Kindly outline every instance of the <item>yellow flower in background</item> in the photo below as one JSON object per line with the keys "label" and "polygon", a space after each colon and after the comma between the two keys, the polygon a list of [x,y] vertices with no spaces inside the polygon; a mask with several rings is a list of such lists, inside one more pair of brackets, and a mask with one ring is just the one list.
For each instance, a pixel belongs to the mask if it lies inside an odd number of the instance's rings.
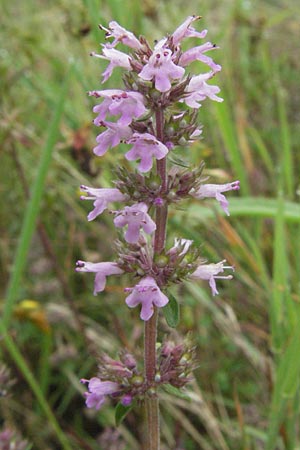
{"label": "yellow flower in background", "polygon": [[21,321],[27,321],[31,322],[35,325],[42,331],[45,333],[50,333],[51,330],[44,307],[38,301],[27,299],[23,299],[14,309],[14,316]]}

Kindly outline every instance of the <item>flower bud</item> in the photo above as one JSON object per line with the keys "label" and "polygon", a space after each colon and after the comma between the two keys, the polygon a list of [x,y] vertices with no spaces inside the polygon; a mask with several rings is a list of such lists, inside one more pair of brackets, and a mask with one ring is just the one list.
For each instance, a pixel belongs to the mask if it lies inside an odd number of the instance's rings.
{"label": "flower bud", "polygon": [[184,364],[184,365],[188,363],[191,358],[191,355],[187,353],[183,354],[179,362],[180,364]]}
{"label": "flower bud", "polygon": [[165,133],[167,136],[172,136],[174,134],[174,130],[175,131],[173,126],[168,126],[167,128],[166,126]]}
{"label": "flower bud", "polygon": [[175,192],[171,191],[170,191],[167,196],[167,199],[172,202],[172,201],[176,200],[177,196]]}
{"label": "flower bud", "polygon": [[127,352],[122,355],[122,360],[126,366],[126,367],[130,369],[134,369],[137,365],[137,363],[133,355]]}
{"label": "flower bud", "polygon": [[161,95],[161,93],[156,90],[154,90],[151,92],[151,96],[152,100],[156,101],[160,99]]}
{"label": "flower bud", "polygon": [[183,136],[179,139],[178,144],[184,146],[187,144],[187,141]]}
{"label": "flower bud", "polygon": [[155,396],[156,394],[156,389],[152,387],[150,388],[149,388],[147,392],[149,396]]}
{"label": "flower bud", "polygon": [[145,274],[144,270],[139,267],[138,269],[137,267],[137,272],[136,270],[137,275],[142,276],[146,275]]}
{"label": "flower bud", "polygon": [[168,264],[169,260],[167,256],[163,255],[160,255],[156,257],[155,260],[156,265],[160,268],[163,268]]}
{"label": "flower bud", "polygon": [[125,394],[127,395],[124,395],[121,401],[121,402],[123,406],[129,406],[132,402],[132,396],[129,394]]}
{"label": "flower bud", "polygon": [[131,382],[134,386],[138,386],[137,387],[142,385],[144,381],[144,378],[141,376],[136,375],[131,378]]}
{"label": "flower bud", "polygon": [[154,380],[155,380],[156,383],[159,383],[161,381],[161,377],[160,373],[156,373],[155,376]]}
{"label": "flower bud", "polygon": [[159,182],[155,180],[151,180],[148,185],[148,188],[151,190],[155,191],[160,188],[160,184]]}
{"label": "flower bud", "polygon": [[134,199],[139,199],[141,197],[141,193],[138,191],[134,191],[132,196],[133,196]]}

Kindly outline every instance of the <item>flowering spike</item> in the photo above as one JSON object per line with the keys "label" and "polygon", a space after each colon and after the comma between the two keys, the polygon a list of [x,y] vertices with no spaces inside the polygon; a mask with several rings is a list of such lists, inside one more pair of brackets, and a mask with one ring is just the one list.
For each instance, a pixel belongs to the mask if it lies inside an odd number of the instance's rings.
{"label": "flowering spike", "polygon": [[[194,349],[189,343],[169,345],[165,342],[160,352],[156,352],[156,330],[155,309],[164,307],[170,300],[162,291],[168,286],[191,278],[208,281],[213,295],[217,295],[216,279],[231,279],[233,275],[222,275],[226,269],[234,269],[223,261],[216,264],[201,264],[201,250],[188,239],[175,238],[174,245],[170,248],[165,246],[168,211],[169,206],[191,196],[200,199],[208,197],[215,197],[225,212],[229,214],[227,200],[223,192],[239,189],[239,181],[220,185],[203,183],[202,172],[204,163],[194,168],[175,154],[177,145],[186,147],[201,135],[202,129],[198,122],[198,110],[205,99],[221,102],[219,86],[207,84],[222,67],[205,53],[218,48],[210,42],[182,51],[181,42],[190,37],[201,39],[206,38],[207,30],[198,31],[192,26],[201,16],[188,16],[184,22],[172,33],[157,41],[152,49],[145,38],[136,36],[113,20],[107,28],[101,27],[110,41],[102,46],[102,55],[92,55],[109,62],[103,74],[103,83],[110,77],[115,67],[121,67],[127,71],[123,77],[125,89],[90,90],[89,95],[102,100],[92,109],[97,115],[93,124],[106,128],[96,138],[95,155],[102,156],[111,147],[117,147],[121,142],[131,146],[125,155],[126,161],[138,161],[138,170],[132,171],[126,167],[118,167],[115,171],[117,178],[114,189],[95,189],[83,185],[81,189],[87,195],[82,199],[94,201],[94,208],[88,215],[88,220],[93,220],[106,209],[111,202],[129,202],[120,210],[112,211],[116,228],[126,227],[124,239],[115,242],[119,261],[96,263],[77,261],[77,272],[95,272],[94,294],[104,290],[107,275],[133,274],[138,280],[135,286],[124,289],[128,294],[126,304],[131,308],[141,305],[140,316],[145,323],[145,346],[144,373],[139,371],[139,361],[126,351],[121,352],[119,362],[106,355],[102,356],[98,377],[81,381],[88,384],[88,391],[85,395],[87,407],[101,408],[106,396],[110,395],[124,406],[130,405],[135,397],[145,400],[150,417],[157,417],[157,389],[162,383],[181,388],[190,380],[190,372],[195,366],[193,359]],[[200,61],[208,66],[205,73],[194,75],[188,72],[188,66],[195,61]],[[147,433],[153,437],[153,448],[159,448],[158,423],[154,419]],[[119,42],[134,50],[128,55],[115,49]],[[169,168],[173,161],[177,165]]]}

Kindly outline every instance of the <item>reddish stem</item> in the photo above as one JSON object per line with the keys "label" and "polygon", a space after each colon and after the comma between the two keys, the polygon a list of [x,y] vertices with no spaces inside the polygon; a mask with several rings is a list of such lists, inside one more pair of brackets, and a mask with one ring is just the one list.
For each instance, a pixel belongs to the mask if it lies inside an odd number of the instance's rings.
{"label": "reddish stem", "polygon": [[[159,314],[155,307],[154,313],[151,319],[145,322],[145,342],[144,359],[145,375],[146,381],[149,387],[154,386],[155,382],[156,364],[157,319]],[[155,391],[150,391],[148,396],[145,401],[146,407],[147,435],[147,450],[159,450],[160,446],[159,406],[159,401]],[[156,207],[156,228],[154,240],[154,253],[157,254],[161,253],[165,246],[168,209],[167,204]],[[157,162],[157,172],[161,179],[161,193],[164,194],[167,189],[166,157]],[[162,109],[156,111],[156,135],[157,139],[163,142],[164,113]]]}

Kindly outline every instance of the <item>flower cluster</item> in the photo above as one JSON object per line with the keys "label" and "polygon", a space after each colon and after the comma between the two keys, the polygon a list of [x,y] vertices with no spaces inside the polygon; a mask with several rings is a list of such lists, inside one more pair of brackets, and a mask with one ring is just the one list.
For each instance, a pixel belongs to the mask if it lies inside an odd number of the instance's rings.
{"label": "flower cluster", "polygon": [[[118,256],[115,262],[77,262],[77,272],[95,272],[94,295],[104,290],[107,276],[130,273],[138,279],[134,286],[125,289],[128,295],[125,301],[129,309],[140,305],[140,316],[143,321],[149,321],[155,309],[164,307],[170,302],[164,290],[171,284],[190,279],[207,280],[213,295],[217,294],[216,279],[231,279],[233,275],[222,275],[225,269],[234,269],[223,261],[207,265],[202,259],[199,251],[190,240],[176,239],[172,248],[165,249],[164,245],[157,250],[157,241],[161,232],[156,218],[161,214],[165,214],[169,205],[190,198],[198,199],[215,198],[225,213],[229,216],[228,201],[223,193],[239,189],[239,181],[223,184],[207,184],[202,176],[203,166],[192,168],[169,167],[168,160],[174,149],[179,146],[185,146],[199,137],[203,131],[197,120],[199,108],[207,98],[217,102],[224,101],[219,95],[219,86],[211,85],[210,80],[222,69],[207,53],[219,48],[210,42],[201,42],[206,36],[208,30],[198,31],[192,25],[201,18],[197,16],[189,16],[172,34],[159,40],[152,49],[145,37],[137,37],[114,21],[110,22],[108,28],[101,27],[106,33],[107,43],[103,45],[101,54],[90,54],[109,63],[103,73],[103,83],[109,79],[114,69],[118,67],[125,69],[124,79],[125,89],[92,90],[89,95],[100,101],[93,110],[96,115],[94,124],[101,128],[94,151],[95,155],[102,157],[110,149],[122,143],[129,146],[124,156],[127,161],[137,162],[135,170],[131,172],[124,168],[116,168],[115,188],[95,188],[82,185],[83,200],[92,200],[94,208],[88,215],[88,220],[93,220],[116,202],[120,209],[111,209],[115,227],[124,230],[116,244]],[[99,409],[107,395],[120,398],[124,405],[133,397],[132,378],[141,376],[135,373],[136,367],[132,368],[110,360],[113,370],[108,371],[109,377],[102,373],[99,377],[82,381],[89,384],[86,399],[87,406]],[[171,349],[164,348],[161,356],[160,379],[180,386],[179,378],[183,347]],[[201,61],[205,72],[194,76],[187,69],[195,61]],[[182,42],[191,37],[201,40],[200,44],[187,50],[182,49]],[[129,47],[129,55],[116,49],[119,43]],[[122,372],[123,380],[112,375],[118,371]],[[106,359],[104,366],[109,366]]]}
{"label": "flower cluster", "polygon": [[191,381],[191,373],[196,368],[195,347],[188,337],[183,343],[177,344],[168,340],[159,345],[159,352],[157,356],[154,381],[150,383],[146,380],[142,372],[138,369],[138,365],[135,357],[127,351],[121,352],[119,360],[112,359],[107,354],[102,355],[98,370],[98,376],[90,379],[81,379],[82,383],[87,384],[89,390],[85,393],[86,403],[87,407],[99,410],[105,402],[107,397],[120,401],[123,406],[129,406],[136,398],[141,399],[146,395],[155,395],[158,388],[168,384],[178,388],[184,387],[187,383]]}

